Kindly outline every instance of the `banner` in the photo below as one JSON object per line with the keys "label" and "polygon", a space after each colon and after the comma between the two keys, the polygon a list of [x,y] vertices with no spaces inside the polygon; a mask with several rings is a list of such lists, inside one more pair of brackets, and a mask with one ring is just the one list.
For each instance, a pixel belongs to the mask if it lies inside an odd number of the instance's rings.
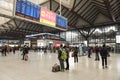
{"label": "banner", "polygon": [[42,24],[46,24],[44,25],[55,27],[56,25],[56,14],[44,8],[41,8],[40,13],[40,23]]}

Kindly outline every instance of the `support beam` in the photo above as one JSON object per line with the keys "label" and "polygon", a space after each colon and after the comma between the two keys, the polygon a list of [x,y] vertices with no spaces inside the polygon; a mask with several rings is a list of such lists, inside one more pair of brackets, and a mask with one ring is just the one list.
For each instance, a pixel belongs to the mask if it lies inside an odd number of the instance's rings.
{"label": "support beam", "polygon": [[70,21],[68,24],[71,25],[75,22],[76,22],[77,16],[76,16],[71,20]]}
{"label": "support beam", "polygon": [[76,3],[76,0],[74,0],[74,2],[73,6],[71,10],[72,10],[76,9],[74,8]]}
{"label": "support beam", "polygon": [[11,19],[13,19],[13,16],[11,16],[4,14],[0,13],[0,16],[3,17]]}
{"label": "support beam", "polygon": [[49,1],[50,0],[46,1],[40,4],[40,6],[45,4],[49,2]]}
{"label": "support beam", "polygon": [[82,30],[78,29],[78,31],[85,39],[86,41],[87,39],[87,43],[89,47],[89,38],[93,33],[96,29],[97,28],[92,29],[88,28],[88,31],[86,35],[84,31],[85,30]]}
{"label": "support beam", "polygon": [[74,7],[74,9],[80,4],[83,0],[80,0]]}
{"label": "support beam", "polygon": [[62,12],[63,17],[65,15],[68,10],[66,8],[63,14]]}
{"label": "support beam", "polygon": [[110,19],[111,19],[109,15],[108,15],[106,10],[102,9],[99,7],[95,5],[92,6],[96,7],[97,10],[102,14]]}
{"label": "support beam", "polygon": [[1,26],[3,27],[5,32],[7,32],[9,30],[8,27],[7,27],[4,25]]}
{"label": "support beam", "polygon": [[13,29],[14,27],[15,26],[9,23],[6,24],[8,25],[10,29]]}
{"label": "support beam", "polygon": [[98,11],[95,7],[91,5],[91,6],[82,16],[86,18],[87,20],[87,16],[88,17],[95,12]]}
{"label": "support beam", "polygon": [[[80,18],[87,22],[88,24],[93,25],[92,23],[91,23],[87,20],[81,16],[81,15],[74,11],[69,10],[68,8],[63,5],[61,5],[67,9],[67,12],[68,10],[70,14],[71,13],[75,14],[78,18],[79,19]],[[54,1],[58,4],[59,4],[57,1],[53,0]]]}
{"label": "support beam", "polygon": [[52,12],[52,0],[50,0],[50,9]]}
{"label": "support beam", "polygon": [[82,4],[82,5],[76,12],[78,13],[84,6],[85,5],[89,2],[90,2],[90,0],[86,0],[84,4]]}
{"label": "support beam", "polygon": [[23,21],[20,21],[18,25],[15,19],[14,18],[14,22],[16,26],[16,28],[20,26],[21,25]]}
{"label": "support beam", "polygon": [[105,4],[105,5],[107,8],[109,14],[113,22],[116,22],[115,16],[113,15],[111,7],[109,0],[103,0]]}
{"label": "support beam", "polygon": [[54,12],[55,12],[59,9],[60,5],[58,5]]}

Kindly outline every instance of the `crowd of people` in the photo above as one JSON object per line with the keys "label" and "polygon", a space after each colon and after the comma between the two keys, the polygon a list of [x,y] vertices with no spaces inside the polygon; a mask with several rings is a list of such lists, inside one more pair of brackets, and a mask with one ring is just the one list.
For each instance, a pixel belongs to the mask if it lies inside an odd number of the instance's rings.
{"label": "crowd of people", "polygon": [[[72,51],[72,55],[70,56],[74,57],[74,63],[78,63],[78,59],[79,49],[78,47],[73,47],[72,50],[69,49],[71,48],[64,46],[64,47],[61,45],[58,50],[58,59],[60,64],[61,70],[63,73],[65,69],[68,70],[69,70],[69,57],[70,53],[69,55],[70,51],[71,51]],[[94,50],[95,54],[95,61],[99,61],[100,59],[100,55],[101,57],[102,65],[103,69],[106,68],[108,68],[107,63],[107,57],[110,57],[109,50],[108,45],[107,47],[104,43],[102,47],[95,46]],[[89,46],[88,47],[87,49],[88,53],[88,58],[91,58],[92,52],[93,52],[93,48]],[[63,52],[64,50],[66,54],[66,57],[67,58],[62,58],[63,55],[64,57],[65,53],[64,55]],[[66,62],[66,68],[63,66],[65,66],[64,62]]]}
{"label": "crowd of people", "polygon": [[[14,55],[16,52],[16,50],[19,50],[19,48],[15,46],[14,47],[10,47],[10,46],[5,45],[1,47],[1,52],[2,56],[7,56],[7,53],[8,55],[11,51]],[[22,51],[23,58],[22,59],[22,60],[26,60],[27,61],[28,57],[27,53],[28,55],[29,47],[25,45],[23,46],[25,47],[21,47],[20,50],[21,51]]]}
{"label": "crowd of people", "polygon": [[14,55],[17,48],[15,47],[16,46],[12,47],[5,45],[6,46],[2,46],[1,49],[2,56],[7,56],[7,54],[10,54],[8,53],[13,52]]}
{"label": "crowd of people", "polygon": [[[69,62],[70,52],[72,52],[72,55],[70,56],[74,57],[74,63],[78,63],[78,56],[80,52],[79,48],[77,47],[71,47],[73,48],[66,46],[62,46],[62,45],[59,47],[55,48],[55,52],[54,50],[55,53],[57,49],[58,57],[58,58],[60,65],[61,71],[65,72],[63,71],[71,69],[69,67]],[[88,58],[91,58],[92,53],[94,52],[95,54],[95,61],[99,61],[100,59],[100,55],[101,57],[103,70],[105,68],[107,68],[107,57],[110,57],[109,51],[110,53],[110,48],[104,44],[102,47],[96,46],[94,48],[89,46],[87,48],[83,47],[85,48],[82,48],[82,54],[83,54],[87,53],[85,52],[88,51]],[[8,53],[12,51],[14,55],[17,48],[16,47],[12,47],[12,48],[8,46],[7,47],[6,45],[2,47],[2,51],[0,52],[2,52],[2,56],[6,56],[7,54],[5,53]],[[29,48],[30,49],[27,45],[25,45],[21,48],[22,54],[22,60],[23,60],[27,61],[28,59]],[[43,53],[47,53],[48,48],[41,49],[45,52]],[[64,62],[66,62],[66,68],[64,63]]]}

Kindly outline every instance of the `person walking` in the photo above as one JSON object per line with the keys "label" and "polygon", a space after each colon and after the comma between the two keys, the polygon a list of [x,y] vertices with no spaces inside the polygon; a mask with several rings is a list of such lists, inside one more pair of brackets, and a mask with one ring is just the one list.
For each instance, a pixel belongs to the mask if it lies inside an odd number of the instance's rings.
{"label": "person walking", "polygon": [[12,49],[13,50],[13,54],[15,54],[16,49],[15,45]]}
{"label": "person walking", "polygon": [[74,63],[76,63],[77,62],[78,64],[78,48],[76,46],[73,51],[74,53]]}
{"label": "person walking", "polygon": [[95,61],[99,61],[99,47],[97,45],[95,48]]}
{"label": "person walking", "polygon": [[88,46],[88,58],[91,58],[92,52],[92,50],[90,46]]}
{"label": "person walking", "polygon": [[6,56],[7,48],[6,44],[5,46],[2,47],[2,56]]}
{"label": "person walking", "polygon": [[100,51],[100,53],[102,61],[102,65],[103,69],[106,68],[107,68],[107,58],[108,52],[105,44],[104,44]]}
{"label": "person walking", "polygon": [[28,59],[28,47],[25,45],[24,45],[23,50],[23,54],[22,54],[23,56],[22,60],[23,60],[27,61]]}

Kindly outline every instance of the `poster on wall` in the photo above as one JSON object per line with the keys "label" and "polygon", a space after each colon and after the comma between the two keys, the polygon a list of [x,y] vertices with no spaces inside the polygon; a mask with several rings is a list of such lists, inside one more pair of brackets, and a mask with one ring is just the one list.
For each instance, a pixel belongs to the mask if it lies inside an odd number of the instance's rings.
{"label": "poster on wall", "polygon": [[120,43],[120,32],[116,32],[116,43]]}
{"label": "poster on wall", "polygon": [[24,45],[25,45],[29,47],[31,46],[31,41],[24,41]]}
{"label": "poster on wall", "polygon": [[56,25],[56,14],[55,13],[50,11],[46,9],[41,7],[40,14],[40,22],[41,24],[53,27],[57,26]]}
{"label": "poster on wall", "polygon": [[38,21],[39,21],[40,15],[40,6],[37,5],[29,1],[25,0],[16,0],[16,8],[15,15],[21,17],[33,20]]}
{"label": "poster on wall", "polygon": [[116,43],[120,43],[120,35],[116,35]]}

